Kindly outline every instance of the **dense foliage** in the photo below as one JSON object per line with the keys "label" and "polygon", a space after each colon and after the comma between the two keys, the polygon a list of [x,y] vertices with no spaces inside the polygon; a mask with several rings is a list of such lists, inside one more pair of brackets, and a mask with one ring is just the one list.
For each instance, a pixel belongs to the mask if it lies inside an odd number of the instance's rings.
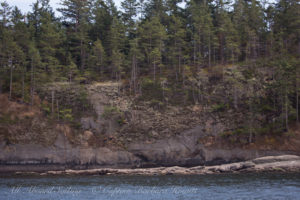
{"label": "dense foliage", "polygon": [[[265,115],[264,124],[272,124],[272,130],[289,129],[290,121],[299,121],[300,9],[299,0],[279,0],[275,3],[255,0],[196,0],[186,1],[183,5],[181,0],[123,0],[121,10],[117,8],[112,0],[61,0],[60,17],[56,17],[54,11],[49,5],[49,0],[38,0],[32,6],[32,11],[25,15],[16,7],[12,8],[5,2],[1,3],[0,20],[0,92],[9,92],[9,98],[17,98],[32,104],[37,85],[52,82],[73,82],[84,84],[94,81],[105,81],[110,80],[123,81],[126,86],[123,90],[162,106],[167,103],[179,104],[194,104],[211,105],[212,112],[221,112],[227,109],[245,109],[250,117],[244,128],[252,134],[255,120],[260,118],[260,114]],[[214,85],[223,85],[222,90],[230,97],[214,97]],[[230,76],[226,75],[226,69],[231,67]]]}

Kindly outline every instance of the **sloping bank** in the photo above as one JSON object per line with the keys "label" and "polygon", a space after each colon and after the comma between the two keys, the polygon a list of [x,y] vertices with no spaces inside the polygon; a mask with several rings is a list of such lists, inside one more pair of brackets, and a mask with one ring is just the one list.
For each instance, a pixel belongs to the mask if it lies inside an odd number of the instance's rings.
{"label": "sloping bank", "polygon": [[[178,136],[172,138],[159,140],[154,143],[150,144],[143,143],[131,144],[125,149],[121,150],[115,150],[104,147],[94,148],[87,146],[74,146],[68,141],[67,137],[62,134],[58,135],[54,144],[50,146],[44,146],[36,144],[0,144],[0,173],[15,172],[36,172],[61,171],[58,173],[107,173],[123,173],[136,174],[143,173],[147,174],[166,173],[179,173],[183,174],[206,173],[221,171],[244,171],[251,170],[268,169],[273,166],[277,169],[281,169],[289,171],[294,169],[298,170],[300,165],[300,161],[298,156],[291,156],[297,154],[297,152],[293,152],[269,150],[230,149],[225,149],[207,148],[197,142],[203,135],[199,134],[199,126],[194,129],[185,132]],[[255,159],[266,156],[276,156],[267,158]],[[240,162],[235,164],[223,165],[221,164],[233,163]],[[86,170],[84,171],[69,171],[67,170]],[[240,161],[253,160],[250,162],[241,162]],[[184,168],[173,167],[171,166],[179,166]],[[114,169],[125,169],[123,170],[112,170]],[[212,166],[210,167],[201,167],[203,166]],[[289,154],[290,156],[284,156]]]}

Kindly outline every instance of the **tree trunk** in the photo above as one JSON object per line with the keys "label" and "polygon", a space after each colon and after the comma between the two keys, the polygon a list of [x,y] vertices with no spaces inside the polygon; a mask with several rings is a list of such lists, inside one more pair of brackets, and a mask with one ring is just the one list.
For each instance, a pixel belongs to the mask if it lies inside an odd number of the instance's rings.
{"label": "tree trunk", "polygon": [[23,66],[22,73],[22,104],[24,102],[25,92],[25,75],[24,72],[25,74],[24,68]]}
{"label": "tree trunk", "polygon": [[34,86],[35,88],[34,83],[34,67],[33,60],[31,60],[31,105],[35,104],[34,103]]}
{"label": "tree trunk", "polygon": [[182,70],[182,82],[184,88],[185,86],[185,59],[184,62]]}
{"label": "tree trunk", "polygon": [[298,124],[299,122],[299,95],[298,86],[298,82],[297,80],[296,87],[296,113],[297,117],[296,115],[297,119]]}
{"label": "tree trunk", "polygon": [[130,94],[133,89],[134,91],[134,73],[135,75],[134,68],[135,68],[134,63],[134,56],[132,56],[132,65],[130,66],[132,66],[131,70],[131,74],[130,89]]}
{"label": "tree trunk", "polygon": [[56,99],[56,103],[57,111],[57,118],[59,121],[60,116],[59,115],[59,106],[58,99]]}
{"label": "tree trunk", "polygon": [[179,51],[178,62],[178,71],[176,71],[176,79],[178,82],[178,74],[180,74],[181,64],[181,58],[182,54],[181,56],[182,52],[181,47],[179,47]]}
{"label": "tree trunk", "polygon": [[10,89],[9,96],[9,100],[11,100],[12,96],[12,86],[13,72],[13,68],[12,59],[11,57],[9,61],[10,63]]}
{"label": "tree trunk", "polygon": [[213,47],[213,58],[214,66],[216,63],[216,49],[217,48]]}
{"label": "tree trunk", "polygon": [[[276,93],[274,88],[272,94],[273,92],[273,110],[276,111]],[[272,124],[272,129],[276,128],[275,127],[275,121],[276,119],[273,115]],[[275,82],[276,81],[275,78],[275,72],[273,71],[275,71],[273,67],[272,69],[272,73],[273,81]]]}
{"label": "tree trunk", "polygon": [[219,53],[221,61],[222,66],[224,63],[224,53],[223,40],[224,36],[222,35],[220,35],[219,38],[219,42],[220,46],[219,49]]}
{"label": "tree trunk", "polygon": [[193,58],[194,66],[196,66],[196,43],[194,38],[193,52]]}
{"label": "tree trunk", "polygon": [[286,130],[289,131],[288,120],[288,98],[287,93],[287,89],[286,87],[285,94],[285,120]]}
{"label": "tree trunk", "polygon": [[251,114],[250,119],[250,130],[249,139],[249,143],[252,143],[253,139],[253,110],[252,105],[252,101],[251,99],[250,106],[250,116]]}
{"label": "tree trunk", "polygon": [[2,77],[1,74],[2,76],[1,70],[2,64],[0,60],[0,96],[2,93]]}
{"label": "tree trunk", "polygon": [[84,54],[83,50],[84,52],[83,47],[83,41],[81,38],[80,43],[80,55],[81,67],[81,71],[85,70],[84,69]]}
{"label": "tree trunk", "polygon": [[296,115],[297,119],[298,124],[299,122],[299,95],[298,86],[297,84],[296,91],[296,113],[297,117]]}
{"label": "tree trunk", "polygon": [[199,103],[203,103],[203,97],[202,99],[203,95],[201,95],[201,90],[200,86],[201,88],[200,84],[200,80],[199,79],[197,90],[198,88],[198,101]]}
{"label": "tree trunk", "polygon": [[154,60],[153,68],[154,72],[153,70],[154,81],[155,83],[156,79],[156,64]]}
{"label": "tree trunk", "polygon": [[137,65],[136,56],[135,53],[132,57],[132,65],[131,80],[131,88],[134,92],[136,96],[137,93],[137,82],[136,84],[137,78]]}
{"label": "tree trunk", "polygon": [[252,143],[253,141],[253,123],[254,119],[253,121],[254,116],[253,105],[254,91],[254,87],[251,82],[250,95],[251,93],[250,102],[250,123],[249,127],[250,127],[249,133],[250,131],[249,136],[249,143]]}
{"label": "tree trunk", "polygon": [[211,42],[210,33],[209,36],[209,69],[211,66]]}
{"label": "tree trunk", "polygon": [[116,74],[117,81],[118,85],[118,95],[120,95],[120,88],[121,82],[120,84],[121,78],[121,73],[119,70]]}
{"label": "tree trunk", "polygon": [[238,103],[237,96],[237,90],[235,85],[234,87],[234,107],[237,111],[238,107]]}
{"label": "tree trunk", "polygon": [[51,108],[52,116],[54,113],[54,99],[55,101],[54,96],[55,94],[53,89],[51,92],[52,99]]}
{"label": "tree trunk", "polygon": [[285,122],[284,109],[284,103],[285,105],[284,100],[284,95],[282,90],[281,92],[281,96],[282,94],[281,99],[281,123],[283,127],[285,126]]}
{"label": "tree trunk", "polygon": [[164,103],[165,95],[164,91],[165,89],[165,83],[163,81],[162,85],[162,89],[163,101]]}

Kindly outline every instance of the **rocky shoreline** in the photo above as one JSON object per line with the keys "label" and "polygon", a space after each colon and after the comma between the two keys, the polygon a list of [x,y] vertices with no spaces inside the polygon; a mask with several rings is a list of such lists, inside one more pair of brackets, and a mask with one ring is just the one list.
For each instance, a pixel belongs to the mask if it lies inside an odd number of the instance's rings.
{"label": "rocky shoreline", "polygon": [[15,174],[24,174],[33,173],[41,175],[194,175],[209,174],[230,173],[271,172],[300,172],[300,156],[292,155],[283,155],[279,156],[270,156],[262,157],[247,161],[234,163],[217,165],[213,166],[200,166],[192,167],[188,168],[175,166],[171,167],[144,168],[128,169],[101,168],[95,169],[76,170],[66,169],[68,170],[49,171],[41,173],[31,172],[15,172]]}

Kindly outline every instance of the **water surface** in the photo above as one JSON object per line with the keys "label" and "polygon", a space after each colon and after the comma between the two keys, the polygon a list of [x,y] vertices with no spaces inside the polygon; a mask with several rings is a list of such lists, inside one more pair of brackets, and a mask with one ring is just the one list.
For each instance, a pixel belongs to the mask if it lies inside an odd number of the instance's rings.
{"label": "water surface", "polygon": [[0,200],[19,200],[23,199],[30,200],[75,200],[79,199],[88,200],[101,199],[105,200],[112,199],[144,200],[173,199],[183,200],[204,199],[296,199],[300,199],[300,174],[289,173],[291,174],[270,173],[266,174],[231,174],[180,176],[13,176],[0,177]]}

